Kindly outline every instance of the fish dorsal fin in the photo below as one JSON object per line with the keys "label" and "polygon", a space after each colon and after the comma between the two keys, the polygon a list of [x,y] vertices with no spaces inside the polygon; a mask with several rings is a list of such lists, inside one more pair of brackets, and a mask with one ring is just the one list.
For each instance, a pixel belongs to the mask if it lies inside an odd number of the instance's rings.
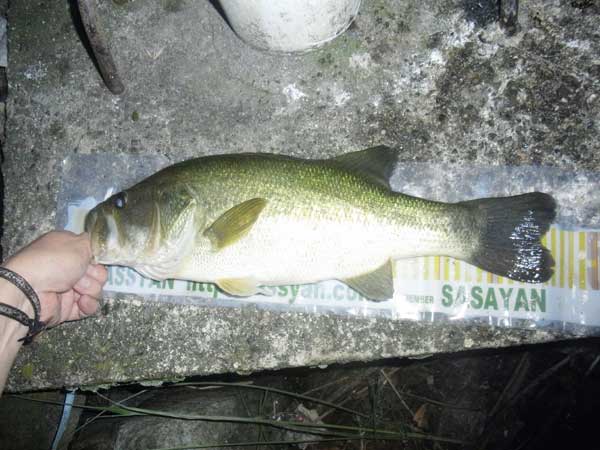
{"label": "fish dorsal fin", "polygon": [[390,187],[389,181],[397,162],[397,155],[394,150],[386,146],[377,146],[360,151],[353,152],[341,155],[327,161],[329,161],[350,171],[359,174],[376,183],[389,189]]}
{"label": "fish dorsal fin", "polygon": [[392,262],[389,261],[374,271],[353,278],[341,280],[352,288],[360,293],[367,298],[374,301],[384,301],[392,298],[394,293],[393,278],[393,273]]}
{"label": "fish dorsal fin", "polygon": [[260,289],[257,281],[251,278],[239,278],[237,279],[221,279],[216,281],[216,283],[219,287],[221,289],[228,294],[235,296],[250,296],[260,292]]}
{"label": "fish dorsal fin", "polygon": [[253,198],[237,205],[231,208],[221,215],[210,227],[205,230],[204,235],[210,239],[215,249],[219,250],[236,242],[248,234],[267,203],[266,199],[260,198]]}

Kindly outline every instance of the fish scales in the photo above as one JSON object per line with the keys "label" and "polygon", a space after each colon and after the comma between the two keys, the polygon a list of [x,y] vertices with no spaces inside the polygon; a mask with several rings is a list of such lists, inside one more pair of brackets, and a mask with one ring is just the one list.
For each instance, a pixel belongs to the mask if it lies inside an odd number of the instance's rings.
{"label": "fish scales", "polygon": [[[206,237],[186,261],[180,275],[187,279],[199,278],[206,279],[254,277],[262,284],[283,284],[299,282],[314,282],[324,278],[345,278],[358,275],[378,267],[391,257],[400,258],[419,254],[440,253],[448,242],[449,223],[447,207],[398,194],[366,182],[357,175],[345,172],[338,168],[278,158],[265,161],[261,157],[248,156],[240,163],[234,164],[226,157],[189,163],[190,167],[175,168],[187,172],[181,181],[192,186],[208,211],[207,220],[210,224],[224,211],[249,199],[260,197],[268,199],[268,204],[246,238],[218,252],[213,252]],[[193,173],[202,173],[201,177],[193,177]]]}

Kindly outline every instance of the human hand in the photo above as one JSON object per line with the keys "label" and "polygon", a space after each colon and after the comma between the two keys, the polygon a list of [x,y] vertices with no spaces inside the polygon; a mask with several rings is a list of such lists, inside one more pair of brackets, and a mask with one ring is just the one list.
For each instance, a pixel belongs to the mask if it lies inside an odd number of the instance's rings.
{"label": "human hand", "polygon": [[92,253],[88,234],[77,235],[66,231],[53,231],[42,236],[25,247],[7,260],[4,266],[22,276],[28,281],[39,296],[41,308],[41,319],[48,326],[54,326],[66,321],[81,319],[95,313],[98,307],[98,300],[107,277],[107,270],[101,265],[92,264]]}

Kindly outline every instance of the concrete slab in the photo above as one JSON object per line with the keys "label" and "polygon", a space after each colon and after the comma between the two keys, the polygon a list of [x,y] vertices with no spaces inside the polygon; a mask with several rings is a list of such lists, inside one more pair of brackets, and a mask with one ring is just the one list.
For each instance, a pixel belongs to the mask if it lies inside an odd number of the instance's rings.
{"label": "concrete slab", "polygon": [[[510,38],[497,26],[495,1],[374,0],[366,2],[353,28],[322,50],[299,56],[262,54],[239,41],[210,2],[183,0],[101,2],[100,17],[126,87],[124,95],[114,97],[104,87],[77,34],[70,7],[66,3],[25,0],[11,5],[9,20],[9,88],[7,138],[3,168],[6,188],[4,250],[8,254],[54,225],[61,162],[68,154],[118,152],[143,155],[159,153],[173,161],[205,154],[250,151],[276,152],[307,157],[324,157],[383,143],[396,148],[402,160],[494,164],[547,164],[571,170],[600,170],[598,119],[600,115],[600,9],[595,3],[533,0],[522,4],[518,32]],[[498,329],[466,324],[429,324],[243,309],[225,309],[144,303],[128,295],[109,301],[104,316],[51,330],[20,355],[7,387],[13,391],[140,380],[171,380],[189,375],[344,362],[540,342],[573,337],[570,333]]]}

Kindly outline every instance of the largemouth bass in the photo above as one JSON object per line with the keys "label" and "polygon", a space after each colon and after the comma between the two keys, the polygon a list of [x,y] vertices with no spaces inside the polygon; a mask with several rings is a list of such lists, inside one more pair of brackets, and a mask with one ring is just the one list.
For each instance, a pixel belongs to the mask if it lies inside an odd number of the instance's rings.
{"label": "largemouth bass", "polygon": [[86,218],[86,229],[91,235],[93,252],[98,263],[129,266],[145,276],[159,280],[169,278],[215,283],[224,291],[235,296],[247,296],[261,292],[261,286],[313,283],[330,279],[340,279],[371,300],[384,300],[393,296],[392,264],[394,259],[431,255],[444,255],[462,260],[498,275],[525,282],[544,282],[552,276],[554,262],[550,253],[539,241],[555,217],[555,202],[551,196],[536,192],[510,197],[481,199],[449,204],[413,197],[391,191],[388,181],[396,163],[395,151],[385,147],[377,147],[327,160],[307,160],[269,154],[246,154],[211,156],[181,162],[160,171],[132,187],[112,196],[94,208]]}

